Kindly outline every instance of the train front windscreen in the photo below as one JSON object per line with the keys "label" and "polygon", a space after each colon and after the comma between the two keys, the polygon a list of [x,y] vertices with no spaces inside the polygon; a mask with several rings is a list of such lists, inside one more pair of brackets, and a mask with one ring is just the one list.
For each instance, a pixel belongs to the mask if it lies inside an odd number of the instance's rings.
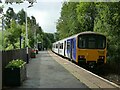
{"label": "train front windscreen", "polygon": [[104,49],[106,46],[106,37],[102,35],[92,34],[87,34],[83,35],[79,35],[78,38],[78,48],[83,49]]}

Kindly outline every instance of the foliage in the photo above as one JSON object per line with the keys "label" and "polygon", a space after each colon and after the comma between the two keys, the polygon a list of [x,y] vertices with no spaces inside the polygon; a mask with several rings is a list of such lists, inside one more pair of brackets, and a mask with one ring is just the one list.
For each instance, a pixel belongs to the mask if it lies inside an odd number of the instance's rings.
{"label": "foliage", "polygon": [[13,19],[10,24],[10,28],[7,29],[5,35],[5,43],[7,43],[5,47],[7,47],[8,44],[11,44],[13,48],[13,49],[18,48],[15,44],[15,42],[16,44],[19,39],[21,32],[20,26],[16,24],[16,23]]}
{"label": "foliage", "polygon": [[119,56],[120,50],[120,36],[119,38],[120,32],[120,2],[78,2],[80,3],[73,2],[75,3],[69,2],[64,2],[61,9],[61,15],[59,19],[58,20],[56,28],[57,28],[57,33],[60,39],[73,35],[73,34],[85,31],[93,31],[98,32],[104,34],[107,38],[107,53],[108,61],[118,63],[120,62],[119,57],[120,59],[120,54]]}
{"label": "foliage", "polygon": [[[16,49],[21,48],[25,48],[27,44],[26,43],[26,25],[25,14],[26,16],[25,12],[26,13],[23,9],[21,10],[17,13],[14,12],[13,8],[9,7],[4,16],[5,18],[4,17],[5,24],[4,39],[4,48],[5,50]],[[36,18],[33,16],[29,17],[27,17],[27,22],[28,38],[28,47],[32,48],[37,47],[37,42],[42,42],[42,43],[45,48],[49,48],[51,47],[53,42],[54,42],[54,37],[53,39],[54,35],[53,34],[45,33],[43,31],[41,27],[37,22],[36,24]],[[46,43],[47,41],[48,43],[48,44]]]}
{"label": "foliage", "polygon": [[57,24],[56,29],[57,27],[57,33],[59,34],[60,38],[61,39],[67,37],[76,33],[79,32],[79,23],[77,19],[77,15],[76,12],[77,14],[76,10],[75,10],[78,3],[66,2],[64,2],[62,8],[61,12],[61,16],[58,21]]}
{"label": "foliage", "polygon": [[4,16],[5,20],[4,18],[5,24],[6,27],[4,28],[10,28],[10,23],[12,20],[16,20],[16,18],[17,18],[15,13],[13,9],[14,8],[9,7],[7,10],[5,15]]}
{"label": "foliage", "polygon": [[51,33],[44,33],[43,40],[43,48],[44,46],[47,50],[47,48],[52,48],[52,43],[55,42],[54,37],[55,36]]}
{"label": "foliage", "polygon": [[22,25],[25,23],[25,11],[23,9],[17,13],[17,19],[19,24]]}
{"label": "foliage", "polygon": [[23,66],[26,62],[24,62],[24,61],[20,59],[18,59],[10,61],[6,67],[4,68],[19,68]]}
{"label": "foliage", "polygon": [[120,54],[119,56],[120,50],[120,37],[119,39],[120,31],[120,10],[119,12],[120,7],[120,5],[119,7],[120,2],[115,2],[111,3],[100,3],[96,6],[99,8],[100,8],[98,12],[99,12],[99,17],[98,15],[95,21],[96,22],[95,25],[94,30],[98,32],[100,32],[106,35],[107,36],[108,46],[108,54],[107,52],[109,59],[109,61],[112,62],[116,62],[116,63],[120,62],[119,57],[120,59]]}
{"label": "foliage", "polygon": [[77,12],[78,16],[77,14],[78,20],[81,26],[81,30],[84,31],[93,31],[94,27],[94,21],[97,14],[97,11],[96,6],[94,2],[88,2],[90,3],[86,2],[80,2],[77,6],[77,10],[76,8]]}

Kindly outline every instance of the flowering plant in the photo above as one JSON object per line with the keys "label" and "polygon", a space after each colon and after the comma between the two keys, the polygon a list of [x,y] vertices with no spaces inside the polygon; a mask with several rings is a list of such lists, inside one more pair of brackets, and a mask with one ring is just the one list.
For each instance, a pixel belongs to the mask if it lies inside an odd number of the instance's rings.
{"label": "flowering plant", "polygon": [[7,68],[19,68],[23,66],[26,62],[24,62],[24,61],[20,59],[18,59],[10,61],[6,67]]}

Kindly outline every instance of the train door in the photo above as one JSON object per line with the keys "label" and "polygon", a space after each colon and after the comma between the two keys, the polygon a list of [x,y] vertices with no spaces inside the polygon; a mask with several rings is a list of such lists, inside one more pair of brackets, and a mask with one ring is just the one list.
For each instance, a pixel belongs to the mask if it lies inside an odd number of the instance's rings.
{"label": "train door", "polygon": [[60,47],[60,41],[58,44],[58,55],[60,51],[60,49],[59,51]]}
{"label": "train door", "polygon": [[66,56],[66,41],[64,41],[64,56]]}
{"label": "train door", "polygon": [[72,49],[73,43],[72,45],[73,39],[69,39],[68,41],[67,39],[67,55],[69,59],[72,59]]}
{"label": "train door", "polygon": [[72,41],[72,60],[76,60],[76,40],[75,37]]}
{"label": "train door", "polygon": [[73,39],[71,39],[70,51],[70,59],[72,59],[73,47]]}
{"label": "train door", "polygon": [[70,51],[71,53],[70,49],[70,44],[71,46],[70,42],[71,44],[70,40],[67,40],[67,57],[70,58]]}

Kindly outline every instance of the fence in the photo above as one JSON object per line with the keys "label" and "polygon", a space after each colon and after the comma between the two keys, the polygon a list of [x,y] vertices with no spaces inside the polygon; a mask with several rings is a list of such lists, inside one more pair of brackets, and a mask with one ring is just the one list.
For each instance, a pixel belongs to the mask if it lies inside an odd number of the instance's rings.
{"label": "fence", "polygon": [[[26,63],[27,61],[26,49],[16,49],[18,50],[14,50],[2,51],[2,66],[3,70],[4,68],[11,60],[16,59],[21,59],[25,61]],[[30,60],[30,53],[31,49],[29,49],[28,59],[29,58]]]}

